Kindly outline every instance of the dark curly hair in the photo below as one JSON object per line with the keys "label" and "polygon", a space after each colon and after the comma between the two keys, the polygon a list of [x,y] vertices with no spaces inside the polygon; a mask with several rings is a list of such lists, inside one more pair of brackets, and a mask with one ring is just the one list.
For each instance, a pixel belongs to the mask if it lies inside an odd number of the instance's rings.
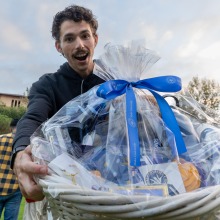
{"label": "dark curly hair", "polygon": [[73,5],[72,5],[67,7],[62,11],[58,12],[54,17],[54,19],[52,25],[52,37],[57,41],[61,40],[60,39],[60,28],[62,23],[67,20],[72,20],[76,22],[79,22],[83,20],[87,22],[90,26],[92,29],[95,35],[98,28],[98,22],[93,14],[91,10],[88,9],[81,6]]}

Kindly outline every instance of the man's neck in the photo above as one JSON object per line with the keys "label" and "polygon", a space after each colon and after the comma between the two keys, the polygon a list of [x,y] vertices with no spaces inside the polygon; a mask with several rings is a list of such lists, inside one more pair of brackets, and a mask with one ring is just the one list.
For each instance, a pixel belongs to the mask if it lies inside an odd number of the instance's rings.
{"label": "man's neck", "polygon": [[94,63],[91,64],[93,65],[89,65],[91,66],[84,71],[78,71],[73,68],[69,63],[69,65],[78,75],[84,79],[86,79],[93,71],[94,67]]}
{"label": "man's neck", "polygon": [[82,73],[77,72],[77,74],[78,74],[84,79],[85,79],[91,74],[92,70],[89,72],[82,72],[84,73],[80,72]]}

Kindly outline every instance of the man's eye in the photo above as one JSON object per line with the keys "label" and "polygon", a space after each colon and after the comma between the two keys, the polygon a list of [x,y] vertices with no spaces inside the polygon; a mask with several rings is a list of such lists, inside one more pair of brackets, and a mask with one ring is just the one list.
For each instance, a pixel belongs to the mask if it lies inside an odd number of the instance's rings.
{"label": "man's eye", "polygon": [[89,39],[90,37],[90,35],[89,34],[86,34],[82,35],[82,38],[85,39]]}
{"label": "man's eye", "polygon": [[65,38],[65,41],[68,42],[72,42],[73,40],[73,38],[71,37]]}

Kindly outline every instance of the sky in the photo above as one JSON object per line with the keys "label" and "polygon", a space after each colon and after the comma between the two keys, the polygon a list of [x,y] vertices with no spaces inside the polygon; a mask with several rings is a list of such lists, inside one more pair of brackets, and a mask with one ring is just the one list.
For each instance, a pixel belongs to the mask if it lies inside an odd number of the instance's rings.
{"label": "sky", "polygon": [[121,0],[38,0],[1,0],[0,15],[0,93],[18,94],[23,95],[26,89],[31,87],[32,83],[39,79],[44,73],[54,73],[65,60],[56,50],[54,46],[54,41],[51,35],[51,26],[54,15],[59,11],[72,4],[77,4],[91,9],[96,16],[99,22],[99,26],[98,30],[99,40],[95,53],[94,58],[98,58],[104,51],[104,46],[108,43],[120,45],[127,45],[132,41],[143,40],[146,48],[154,51],[160,56],[160,60],[152,66],[145,75],[149,77],[164,75],[175,75],[180,77],[184,87],[191,80],[193,76],[210,79],[220,83],[220,1],[216,0]]}

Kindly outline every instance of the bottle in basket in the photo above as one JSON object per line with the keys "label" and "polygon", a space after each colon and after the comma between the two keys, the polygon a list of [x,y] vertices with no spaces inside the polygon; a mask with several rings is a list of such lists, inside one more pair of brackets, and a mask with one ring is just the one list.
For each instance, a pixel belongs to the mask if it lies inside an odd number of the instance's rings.
{"label": "bottle in basket", "polygon": [[207,142],[217,140],[215,141],[220,140],[220,133],[219,129],[218,129],[215,127],[211,125],[207,124],[203,123],[205,124],[200,124],[196,129],[197,132],[200,139],[200,142]]}
{"label": "bottle in basket", "polygon": [[219,129],[209,124],[203,123],[204,124],[199,124],[199,125],[196,129],[197,132],[200,139],[201,146],[200,153],[201,162],[199,162],[199,166],[204,172],[204,177],[203,185],[206,186],[215,185],[220,184],[220,141],[220,133]]}

